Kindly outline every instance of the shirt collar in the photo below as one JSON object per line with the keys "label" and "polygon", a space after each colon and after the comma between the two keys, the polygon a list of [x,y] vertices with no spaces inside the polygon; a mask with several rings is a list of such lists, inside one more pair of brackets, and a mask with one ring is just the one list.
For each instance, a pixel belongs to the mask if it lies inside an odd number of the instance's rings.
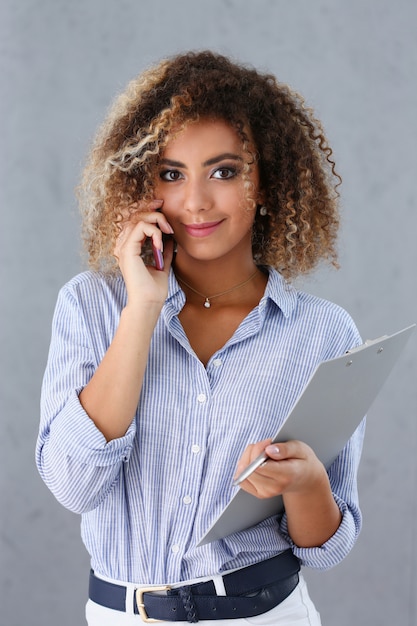
{"label": "shirt collar", "polygon": [[274,302],[281,310],[285,318],[288,318],[295,309],[297,302],[297,291],[293,286],[288,283],[278,271],[271,267],[267,267],[268,279],[264,295],[259,304],[260,311],[263,310],[269,301]]}
{"label": "shirt collar", "polygon": [[168,295],[165,304],[167,306],[175,313],[179,313],[183,307],[185,303],[185,295],[178,282],[175,276],[173,269],[171,267],[168,280]]}

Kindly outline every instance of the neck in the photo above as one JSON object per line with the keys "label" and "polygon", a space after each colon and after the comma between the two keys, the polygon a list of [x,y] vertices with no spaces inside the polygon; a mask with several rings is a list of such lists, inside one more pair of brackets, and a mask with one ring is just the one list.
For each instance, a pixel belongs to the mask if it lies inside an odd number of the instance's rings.
{"label": "neck", "polygon": [[192,287],[207,296],[226,290],[235,286],[249,278],[257,269],[252,257],[245,262],[240,261],[239,265],[225,263],[224,259],[208,263],[194,260],[186,264],[176,259],[174,265],[174,271],[178,278],[182,279]]}

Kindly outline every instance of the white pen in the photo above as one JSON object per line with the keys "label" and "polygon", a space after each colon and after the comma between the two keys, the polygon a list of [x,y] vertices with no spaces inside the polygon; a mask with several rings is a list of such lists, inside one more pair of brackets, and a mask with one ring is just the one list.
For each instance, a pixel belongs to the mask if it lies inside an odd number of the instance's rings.
{"label": "white pen", "polygon": [[237,486],[242,482],[248,478],[253,472],[265,462],[270,458],[264,452],[255,459],[250,465],[246,467],[234,481],[232,485]]}

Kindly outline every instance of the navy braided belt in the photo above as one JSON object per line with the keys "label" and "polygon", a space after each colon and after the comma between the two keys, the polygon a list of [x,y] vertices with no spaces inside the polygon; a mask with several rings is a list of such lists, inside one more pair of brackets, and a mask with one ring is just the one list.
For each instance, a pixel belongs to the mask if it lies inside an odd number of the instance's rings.
{"label": "navy braided belt", "polygon": [[[202,620],[231,619],[254,616],[267,612],[287,598],[298,584],[300,565],[298,560],[289,549],[275,557],[222,576],[227,596],[217,596],[214,584],[211,580],[181,587],[172,588],[168,586],[141,588],[136,589],[134,597],[134,612],[140,615],[143,621],[186,621],[193,623]],[[92,601],[108,608],[121,611],[126,611],[126,587],[97,578],[92,570],[90,574],[89,596]]]}

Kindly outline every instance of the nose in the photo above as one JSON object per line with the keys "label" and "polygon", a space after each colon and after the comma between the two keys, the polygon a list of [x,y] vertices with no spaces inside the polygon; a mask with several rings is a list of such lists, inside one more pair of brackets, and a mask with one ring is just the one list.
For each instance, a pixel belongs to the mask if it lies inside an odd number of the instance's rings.
{"label": "nose", "polygon": [[185,186],[184,193],[184,209],[189,212],[196,214],[202,211],[205,211],[210,209],[212,205],[212,198],[208,186],[204,184],[201,180],[188,180]]}

